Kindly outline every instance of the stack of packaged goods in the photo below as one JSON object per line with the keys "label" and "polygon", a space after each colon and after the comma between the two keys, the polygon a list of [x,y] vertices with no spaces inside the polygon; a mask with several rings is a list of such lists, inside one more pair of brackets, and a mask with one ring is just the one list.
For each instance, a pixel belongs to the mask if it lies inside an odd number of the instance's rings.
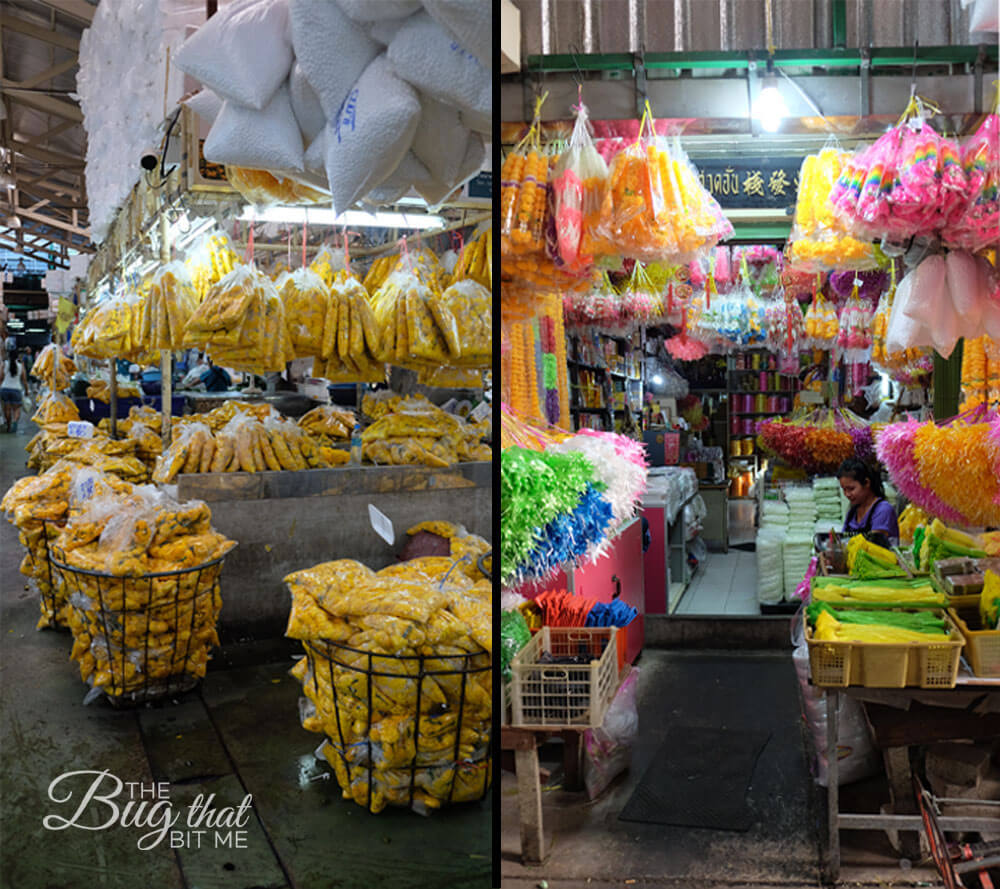
{"label": "stack of packaged goods", "polygon": [[51,392],[57,392],[65,389],[69,386],[72,375],[77,369],[73,360],[67,357],[56,344],[50,343],[41,350],[36,358],[31,370],[31,375],[41,380]]}
{"label": "stack of packaged goods", "polygon": [[[490,584],[472,562],[455,562],[452,557],[429,556],[403,562],[376,572],[353,560],[330,561],[285,577],[292,596],[292,609],[285,635],[302,640],[305,654],[290,672],[301,682],[306,700],[300,710],[303,728],[327,735],[317,754],[332,766],[345,797],[377,813],[388,805],[411,807],[423,814],[450,803],[482,799],[490,784],[492,606]],[[467,549],[485,554],[489,544],[476,537]]]}
{"label": "stack of packaged goods", "polygon": [[422,398],[401,399],[389,391],[378,393],[381,398],[371,397],[362,402],[362,410],[376,420],[362,433],[363,453],[365,459],[380,465],[424,465],[446,467],[460,462],[487,461],[492,458],[492,450],[482,439],[488,434],[489,420],[484,420],[478,423],[468,422],[457,416],[444,411]]}
{"label": "stack of packaged goods", "polygon": [[782,544],[788,529],[789,513],[788,504],[781,500],[765,499],[761,510],[760,525],[756,539],[756,547],[758,602],[770,605],[781,603],[785,595],[785,582],[782,555]]}
{"label": "stack of packaged goods", "polygon": [[815,529],[816,533],[828,533],[831,529],[839,533],[845,517],[843,506],[843,496],[839,481],[836,477],[815,477],[812,482],[813,491],[817,514]]}
{"label": "stack of packaged goods", "polygon": [[211,510],[199,500],[180,504],[153,486],[140,486],[70,501],[66,524],[51,545],[53,565],[70,591],[70,627],[75,638],[71,658],[79,663],[81,678],[90,685],[93,695],[105,694],[114,701],[139,702],[191,687],[206,672],[210,646],[219,644],[215,626],[221,603],[218,580],[223,558],[236,543],[211,529]]}
{"label": "stack of packaged goods", "polygon": [[50,543],[65,523],[71,504],[77,508],[90,497],[129,492],[132,486],[112,475],[65,460],[61,460],[39,475],[24,477],[15,482],[5,494],[0,507],[19,531],[19,540],[27,551],[19,570],[29,578],[29,590],[39,593],[41,614],[37,627],[69,627],[69,605],[66,598],[67,588],[60,574],[52,570],[49,558]]}
{"label": "stack of packaged goods", "polygon": [[791,485],[785,488],[785,495],[789,508],[789,518],[787,532],[782,545],[782,554],[785,590],[787,594],[796,588],[809,568],[813,553],[814,529],[816,524],[817,512],[812,487],[803,485]]}

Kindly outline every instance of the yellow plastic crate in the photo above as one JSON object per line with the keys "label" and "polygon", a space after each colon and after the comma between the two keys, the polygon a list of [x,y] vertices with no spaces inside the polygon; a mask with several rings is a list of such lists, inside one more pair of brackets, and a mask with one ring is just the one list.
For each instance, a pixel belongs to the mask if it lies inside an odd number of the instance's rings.
{"label": "yellow plastic crate", "polygon": [[951,641],[946,643],[868,643],[813,640],[811,627],[806,626],[806,638],[809,650],[811,676],[814,686],[838,687],[857,686],[880,688],[920,687],[925,688],[951,688],[955,686],[964,638],[952,619],[945,613],[937,611],[949,625]]}
{"label": "yellow plastic crate", "polygon": [[[600,727],[618,686],[617,628],[567,628],[543,627],[511,660],[511,726],[519,728],[548,729],[564,727]],[[554,658],[576,657],[584,662],[576,664],[556,664],[543,662],[543,653]]]}
{"label": "yellow plastic crate", "polygon": [[966,641],[966,656],[976,676],[987,678],[1000,678],[1000,630],[981,629],[981,624],[978,607],[973,608],[949,609],[948,613],[959,629]]}

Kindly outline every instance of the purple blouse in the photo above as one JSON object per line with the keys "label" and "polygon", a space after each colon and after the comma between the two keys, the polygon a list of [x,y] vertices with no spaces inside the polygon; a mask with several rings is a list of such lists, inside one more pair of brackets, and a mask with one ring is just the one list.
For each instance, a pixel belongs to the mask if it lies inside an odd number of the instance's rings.
{"label": "purple blouse", "polygon": [[[885,532],[889,538],[898,539],[899,535],[898,523],[895,511],[891,504],[886,500],[881,500],[872,507],[870,514],[871,519],[870,530]],[[843,526],[843,532],[850,533],[862,531],[868,524],[869,514],[865,515],[864,519],[858,522],[850,512]]]}

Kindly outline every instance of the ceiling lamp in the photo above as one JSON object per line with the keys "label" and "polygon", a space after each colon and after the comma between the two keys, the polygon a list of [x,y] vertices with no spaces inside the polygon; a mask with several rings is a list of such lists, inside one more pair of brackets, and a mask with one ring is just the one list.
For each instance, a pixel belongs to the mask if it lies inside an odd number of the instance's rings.
{"label": "ceiling lamp", "polygon": [[778,130],[783,119],[788,116],[788,109],[778,89],[773,59],[768,59],[766,72],[761,81],[761,89],[754,108],[754,115],[759,121],[763,129],[767,132],[772,133]]}
{"label": "ceiling lamp", "polygon": [[16,229],[21,229],[21,222],[20,217],[14,214],[6,218],[5,223],[9,228]]}

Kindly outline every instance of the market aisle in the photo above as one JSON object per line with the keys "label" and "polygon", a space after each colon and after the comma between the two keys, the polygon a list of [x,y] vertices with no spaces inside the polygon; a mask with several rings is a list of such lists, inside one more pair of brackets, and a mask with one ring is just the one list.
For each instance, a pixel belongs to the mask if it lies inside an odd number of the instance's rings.
{"label": "market aisle", "polygon": [[[4,520],[0,525],[0,628],[6,642],[0,649],[0,743],[5,765],[1,788],[0,844],[4,851],[0,887],[134,889],[140,873],[142,884],[162,889],[309,889],[371,885],[380,877],[403,889],[486,889],[490,882],[490,799],[423,818],[407,811],[387,810],[374,817],[342,797],[335,779],[312,758],[320,737],[301,729],[298,717],[299,684],[286,674],[292,659],[248,666],[245,653],[226,650],[217,657],[199,692],[165,705],[118,712],[102,702],[82,707],[85,688],[69,659],[69,633],[34,630],[39,608],[17,571],[22,554],[15,529]],[[70,829],[55,833],[42,828],[45,814],[70,814],[47,799],[47,786],[61,771],[104,768],[124,781],[170,781],[170,802],[181,811],[200,794],[215,794],[215,806],[238,806],[246,793],[253,795],[255,815],[247,826],[246,848],[188,848],[172,852],[166,840],[151,851],[138,851],[135,840],[147,831],[117,827],[94,831]],[[24,448],[34,428],[15,435],[0,435],[0,484],[5,489],[24,472]],[[91,825],[108,815],[94,805]]]}
{"label": "market aisle", "polygon": [[757,596],[757,570],[755,553],[731,548],[727,553],[710,553],[705,561],[696,572],[676,611],[677,615],[750,616],[760,616],[760,611]]}
{"label": "market aisle", "polygon": [[[584,795],[553,791],[543,794],[544,818],[552,852],[542,868],[526,868],[520,863],[515,776],[504,772],[502,843],[504,885],[525,886],[544,877],[553,887],[577,885],[621,885],[624,880],[636,880],[635,884],[709,886],[715,881],[734,886],[778,884],[785,886],[818,886],[820,853],[818,827],[822,815],[805,760],[795,676],[789,653],[682,652],[646,649],[640,659],[639,736],[635,745],[631,770],[592,804]],[[747,799],[755,822],[747,834],[620,821],[618,816],[661,747],[671,723],[691,726],[763,729],[772,733],[755,769]]]}

